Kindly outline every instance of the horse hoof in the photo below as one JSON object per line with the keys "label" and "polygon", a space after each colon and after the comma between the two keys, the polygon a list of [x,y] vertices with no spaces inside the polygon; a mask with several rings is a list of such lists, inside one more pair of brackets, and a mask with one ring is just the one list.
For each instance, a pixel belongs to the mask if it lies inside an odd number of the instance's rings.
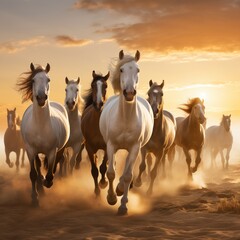
{"label": "horse hoof", "polygon": [[110,206],[111,205],[115,205],[117,202],[117,198],[115,194],[113,195],[109,195],[107,196],[107,200]]}
{"label": "horse hoof", "polygon": [[44,186],[48,188],[49,188],[53,185],[53,181],[50,181],[44,180],[43,183]]}
{"label": "horse hoof", "polygon": [[119,216],[123,216],[128,214],[128,209],[126,207],[120,206],[118,209],[117,215]]}
{"label": "horse hoof", "polygon": [[137,187],[141,187],[142,186],[142,182],[141,179],[136,179],[135,183],[133,184]]}
{"label": "horse hoof", "polygon": [[109,183],[105,180],[100,180],[99,183],[99,187],[102,189],[106,188],[108,184]]}
{"label": "horse hoof", "polygon": [[194,173],[198,170],[197,169],[196,167],[192,167],[191,170],[192,173]]}
{"label": "horse hoof", "polygon": [[13,168],[14,164],[11,162],[7,162],[8,166],[11,168]]}
{"label": "horse hoof", "polygon": [[95,188],[94,192],[97,197],[100,195],[100,189],[99,188]]}
{"label": "horse hoof", "polygon": [[39,207],[39,203],[38,200],[32,200],[32,205],[31,203],[32,207],[37,208]]}
{"label": "horse hoof", "polygon": [[122,196],[124,192],[124,191],[120,189],[119,184],[118,184],[116,188],[116,192],[117,196]]}
{"label": "horse hoof", "polygon": [[152,189],[149,188],[147,191],[147,196],[151,196],[152,194]]}

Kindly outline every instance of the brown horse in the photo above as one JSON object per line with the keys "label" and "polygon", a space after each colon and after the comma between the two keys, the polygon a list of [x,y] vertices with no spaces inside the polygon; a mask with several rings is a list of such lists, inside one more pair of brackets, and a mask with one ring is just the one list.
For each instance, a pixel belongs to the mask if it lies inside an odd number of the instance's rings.
{"label": "brown horse", "polygon": [[7,120],[8,126],[5,132],[4,137],[4,141],[6,158],[6,162],[9,166],[11,168],[13,167],[13,163],[10,160],[10,153],[15,151],[16,155],[16,163],[15,163],[17,171],[19,171],[19,162],[21,150],[22,149],[21,167],[24,167],[24,162],[25,148],[20,129],[20,119],[16,114],[16,108],[12,110],[7,109]]}
{"label": "brown horse", "polygon": [[[182,117],[176,118],[177,124],[177,128],[175,140],[175,144],[182,147],[183,151],[185,155],[188,168],[188,175],[191,180],[192,178],[192,173],[196,172],[199,164],[201,161],[201,153],[204,142],[205,134],[204,126],[202,125],[206,122],[205,113],[205,109],[204,102],[198,98],[189,99],[189,102],[182,105],[184,106],[179,108],[189,114],[186,118]],[[196,157],[195,166],[191,168],[191,157],[189,151],[192,150],[196,151]]]}
{"label": "brown horse", "polygon": [[[103,106],[106,99],[107,80],[110,74],[108,71],[107,75],[103,76],[101,74],[97,74],[93,70],[92,75],[93,79],[91,83],[91,87],[88,91],[88,94],[84,97],[85,103],[85,107],[82,116],[81,128],[85,142],[84,142],[91,164],[91,173],[94,180],[95,188],[94,192],[98,196],[100,192],[99,186],[103,188],[107,186],[107,182],[105,178],[107,167],[106,168],[107,160],[106,145],[100,132],[99,127],[99,121]],[[97,166],[97,154],[96,156],[98,150],[104,150],[104,157],[101,165],[100,170],[102,177],[98,185],[98,176],[99,172]]]}
{"label": "brown horse", "polygon": [[136,180],[135,185],[140,187],[142,183],[141,176],[146,167],[145,159],[147,154],[153,153],[156,158],[156,160],[152,170],[150,174],[151,179],[149,188],[148,189],[148,194],[151,194],[153,189],[153,184],[155,179],[157,175],[157,171],[160,163],[162,162],[163,172],[165,176],[165,157],[167,153],[171,150],[171,147],[174,141],[176,128],[176,123],[174,118],[171,113],[163,110],[163,94],[164,80],[159,86],[156,82],[154,83],[150,79],[149,84],[150,88],[148,92],[148,97],[149,95],[148,101],[152,107],[154,118],[154,125],[152,134],[150,139],[146,145],[141,148],[142,161],[139,167],[139,174]]}

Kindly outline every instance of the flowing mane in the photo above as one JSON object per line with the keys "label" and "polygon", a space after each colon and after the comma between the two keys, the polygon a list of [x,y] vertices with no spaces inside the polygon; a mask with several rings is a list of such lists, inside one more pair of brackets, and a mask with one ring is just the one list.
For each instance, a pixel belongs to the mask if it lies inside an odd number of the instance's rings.
{"label": "flowing mane", "polygon": [[189,114],[191,113],[193,106],[197,104],[202,104],[200,105],[204,106],[203,103],[203,101],[199,98],[191,98],[193,99],[189,99],[188,102],[189,103],[183,104],[181,105],[184,107],[180,107],[178,108]]}
{"label": "flowing mane", "polygon": [[113,68],[114,67],[114,70],[112,74],[111,73],[112,77],[111,81],[113,89],[115,93],[116,94],[120,92],[121,91],[120,80],[120,68],[126,63],[133,61],[135,61],[135,58],[132,56],[128,55],[124,55],[124,58],[120,60],[119,58],[119,60],[116,65],[116,66],[112,66],[112,70]]}
{"label": "flowing mane", "polygon": [[34,71],[30,71],[22,73],[21,75],[27,75],[24,77],[20,77],[17,83],[17,91],[21,92],[22,94],[22,102],[25,102],[29,100],[30,98],[31,100],[33,99],[32,86],[33,84],[32,79],[36,74],[40,72],[45,71],[45,70],[42,66],[38,65],[35,69]]}

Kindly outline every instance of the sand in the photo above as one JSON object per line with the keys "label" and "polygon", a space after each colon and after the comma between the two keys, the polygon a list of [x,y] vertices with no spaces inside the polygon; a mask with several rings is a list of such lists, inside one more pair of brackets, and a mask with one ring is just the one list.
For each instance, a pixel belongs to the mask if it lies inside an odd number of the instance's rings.
{"label": "sand", "polygon": [[115,215],[120,201],[120,197],[116,206],[107,205],[106,197],[107,189],[102,190],[99,199],[93,195],[93,183],[89,164],[86,158],[82,162],[80,170],[74,172],[73,176],[63,179],[55,178],[53,187],[45,190],[45,194],[40,200],[40,207],[36,209],[30,205],[31,193],[31,188],[28,165],[17,174],[15,168],[10,169],[5,163],[3,156],[0,167],[0,239],[22,239],[26,240],[35,239],[94,239],[98,240],[109,239],[240,239],[240,165],[236,159],[227,172],[223,171],[219,162],[218,168],[213,170],[203,166],[195,175],[192,183],[187,182],[186,173],[186,163],[181,160],[175,161],[173,167],[173,177],[164,179],[159,176],[154,187],[154,192],[152,196],[146,196],[147,179],[141,188],[134,188],[130,190],[128,207],[129,211],[128,215],[122,217]]}

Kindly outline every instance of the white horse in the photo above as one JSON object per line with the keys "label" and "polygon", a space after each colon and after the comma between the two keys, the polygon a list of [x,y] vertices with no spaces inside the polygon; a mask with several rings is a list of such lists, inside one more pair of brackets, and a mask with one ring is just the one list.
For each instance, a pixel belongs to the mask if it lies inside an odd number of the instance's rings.
{"label": "white horse", "polygon": [[[65,89],[66,93],[65,100],[65,106],[67,110],[69,120],[70,128],[70,136],[68,141],[65,146],[67,149],[71,149],[70,158],[70,172],[72,173],[74,167],[79,168],[79,165],[81,161],[81,154],[84,146],[83,143],[83,135],[81,129],[81,108],[83,104],[83,101],[79,93],[80,87],[80,79],[79,77],[76,81],[72,80],[69,80],[66,76],[65,80],[66,84],[67,85]],[[76,162],[78,156],[78,162]]]}
{"label": "white horse", "polygon": [[[211,163],[212,167],[216,167],[216,164],[215,159],[218,153],[220,153],[222,164],[223,169],[228,169],[230,152],[232,148],[233,141],[233,137],[230,129],[231,123],[231,115],[226,116],[224,115],[223,114],[222,119],[220,125],[216,126],[210,126],[206,131],[206,135],[205,148],[210,151],[211,157]],[[224,153],[223,155],[224,150],[226,150],[226,157],[224,157]]]}
{"label": "white horse", "polygon": [[[26,109],[22,119],[21,130],[24,142],[25,142],[26,150],[30,163],[30,177],[32,184],[32,203],[35,207],[39,205],[38,196],[38,191],[43,190],[42,184],[46,187],[50,188],[53,183],[53,170],[57,153],[66,143],[69,137],[69,131],[70,133],[68,117],[66,110],[61,104],[55,102],[51,102],[48,100],[50,79],[48,73],[50,69],[50,65],[48,63],[45,69],[40,66],[36,67],[31,63],[30,67],[31,71],[25,73],[26,77],[21,78],[17,84],[18,90],[22,92],[24,101],[31,99],[33,103]],[[40,170],[40,161],[38,155],[40,153],[45,155],[47,162],[47,173],[45,177],[42,176]]]}
{"label": "white horse", "polygon": [[101,115],[99,124],[101,133],[107,145],[108,164],[107,175],[109,182],[109,187],[107,199],[109,204],[112,205],[116,204],[117,198],[113,188],[113,182],[115,178],[115,172],[114,165],[115,161],[114,156],[119,149],[124,149],[128,151],[128,155],[125,164],[124,170],[117,187],[116,192],[118,196],[123,195],[120,206],[118,209],[118,214],[121,215],[127,214],[127,209],[126,205],[128,201],[128,195],[129,187],[133,177],[133,167],[142,146],[143,146],[147,143],[151,136],[153,128],[153,115],[151,107],[147,101],[144,98],[137,96],[138,75],[139,69],[137,63],[140,57],[139,51],[136,52],[135,57],[124,55],[122,49],[119,54],[119,61],[112,75],[112,84],[115,92],[120,94],[110,97],[105,104]]}

